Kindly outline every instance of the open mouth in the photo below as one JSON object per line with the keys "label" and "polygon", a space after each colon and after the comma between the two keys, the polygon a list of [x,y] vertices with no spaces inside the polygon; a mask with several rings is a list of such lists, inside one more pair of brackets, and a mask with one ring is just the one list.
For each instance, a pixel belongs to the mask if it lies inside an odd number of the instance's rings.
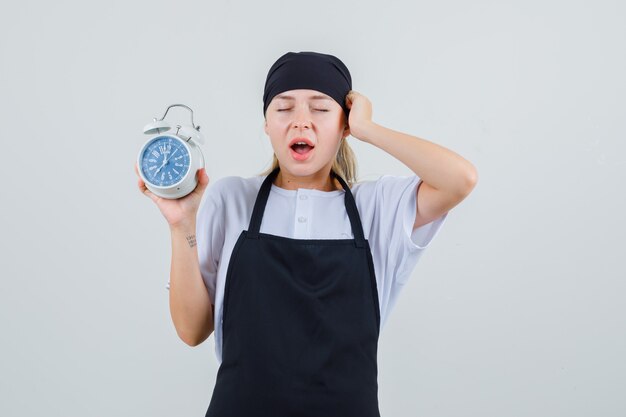
{"label": "open mouth", "polygon": [[307,141],[295,141],[290,147],[292,151],[291,153],[295,160],[304,160],[308,158],[314,148],[312,144]]}
{"label": "open mouth", "polygon": [[305,143],[300,142],[302,143],[297,143],[291,146],[291,150],[292,148],[296,153],[301,154],[305,154],[309,152],[313,147]]}

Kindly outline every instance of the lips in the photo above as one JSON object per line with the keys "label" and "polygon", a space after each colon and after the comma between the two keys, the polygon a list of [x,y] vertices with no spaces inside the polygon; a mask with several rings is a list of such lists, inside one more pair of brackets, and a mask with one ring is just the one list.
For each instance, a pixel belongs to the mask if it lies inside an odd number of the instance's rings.
{"label": "lips", "polygon": [[314,148],[314,143],[307,138],[302,137],[300,138],[294,138],[290,143],[291,154],[294,159],[301,161],[308,159]]}
{"label": "lips", "polygon": [[292,147],[299,142],[305,143],[307,145],[313,148],[314,146],[313,142],[311,141],[307,138],[303,137],[298,137],[300,138],[295,138],[290,141],[289,146],[290,147]]}

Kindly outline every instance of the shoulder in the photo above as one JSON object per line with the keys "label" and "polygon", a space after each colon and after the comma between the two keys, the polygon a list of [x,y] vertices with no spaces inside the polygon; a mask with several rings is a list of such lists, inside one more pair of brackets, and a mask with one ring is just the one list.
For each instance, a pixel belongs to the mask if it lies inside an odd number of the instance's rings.
{"label": "shoulder", "polygon": [[255,197],[264,178],[260,176],[247,177],[233,176],[227,176],[218,179],[207,187],[205,199],[213,202],[217,204],[226,204],[230,202],[245,200]]}
{"label": "shoulder", "polygon": [[217,179],[208,189],[212,189],[214,192],[222,194],[227,193],[232,190],[254,190],[258,191],[262,182],[263,178],[262,176],[243,177],[237,176],[228,176]]}
{"label": "shoulder", "polygon": [[353,184],[351,189],[356,199],[364,201],[370,201],[375,198],[391,198],[398,197],[403,194],[409,189],[411,189],[417,185],[420,179],[417,175],[393,175],[385,174],[375,179],[363,180]]}
{"label": "shoulder", "polygon": [[401,176],[397,175],[383,175],[374,180],[362,181],[353,185],[352,189],[355,201],[361,215],[364,224],[377,224],[383,226],[381,230],[386,231],[400,227],[407,222],[413,224],[415,220],[416,200],[416,192],[421,179],[416,175]]}

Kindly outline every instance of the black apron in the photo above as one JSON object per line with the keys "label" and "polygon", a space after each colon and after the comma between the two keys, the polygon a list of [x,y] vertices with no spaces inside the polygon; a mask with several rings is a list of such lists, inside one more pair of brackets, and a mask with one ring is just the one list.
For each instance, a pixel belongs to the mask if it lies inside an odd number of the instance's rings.
{"label": "black apron", "polygon": [[355,239],[294,239],[259,232],[263,215],[273,181],[278,172],[277,168],[265,178],[257,196],[248,231],[243,230],[233,249],[227,271],[223,305],[223,331],[222,360],[206,417],[379,417],[377,371],[377,348],[380,320],[377,286],[369,243],[365,239],[359,215],[352,193],[343,179],[331,172],[338,179],[345,191],[345,205]]}

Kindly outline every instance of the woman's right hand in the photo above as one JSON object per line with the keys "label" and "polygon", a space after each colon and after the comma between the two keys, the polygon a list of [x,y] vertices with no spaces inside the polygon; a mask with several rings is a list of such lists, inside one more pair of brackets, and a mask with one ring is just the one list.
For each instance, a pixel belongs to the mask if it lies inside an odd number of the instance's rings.
{"label": "woman's right hand", "polygon": [[198,183],[194,190],[190,194],[178,199],[167,199],[157,196],[148,189],[139,174],[137,164],[135,163],[135,171],[138,177],[138,187],[142,193],[153,200],[167,221],[171,228],[187,224],[190,225],[195,225],[196,216],[204,191],[209,183],[209,179],[204,168],[197,169],[196,175]]}

